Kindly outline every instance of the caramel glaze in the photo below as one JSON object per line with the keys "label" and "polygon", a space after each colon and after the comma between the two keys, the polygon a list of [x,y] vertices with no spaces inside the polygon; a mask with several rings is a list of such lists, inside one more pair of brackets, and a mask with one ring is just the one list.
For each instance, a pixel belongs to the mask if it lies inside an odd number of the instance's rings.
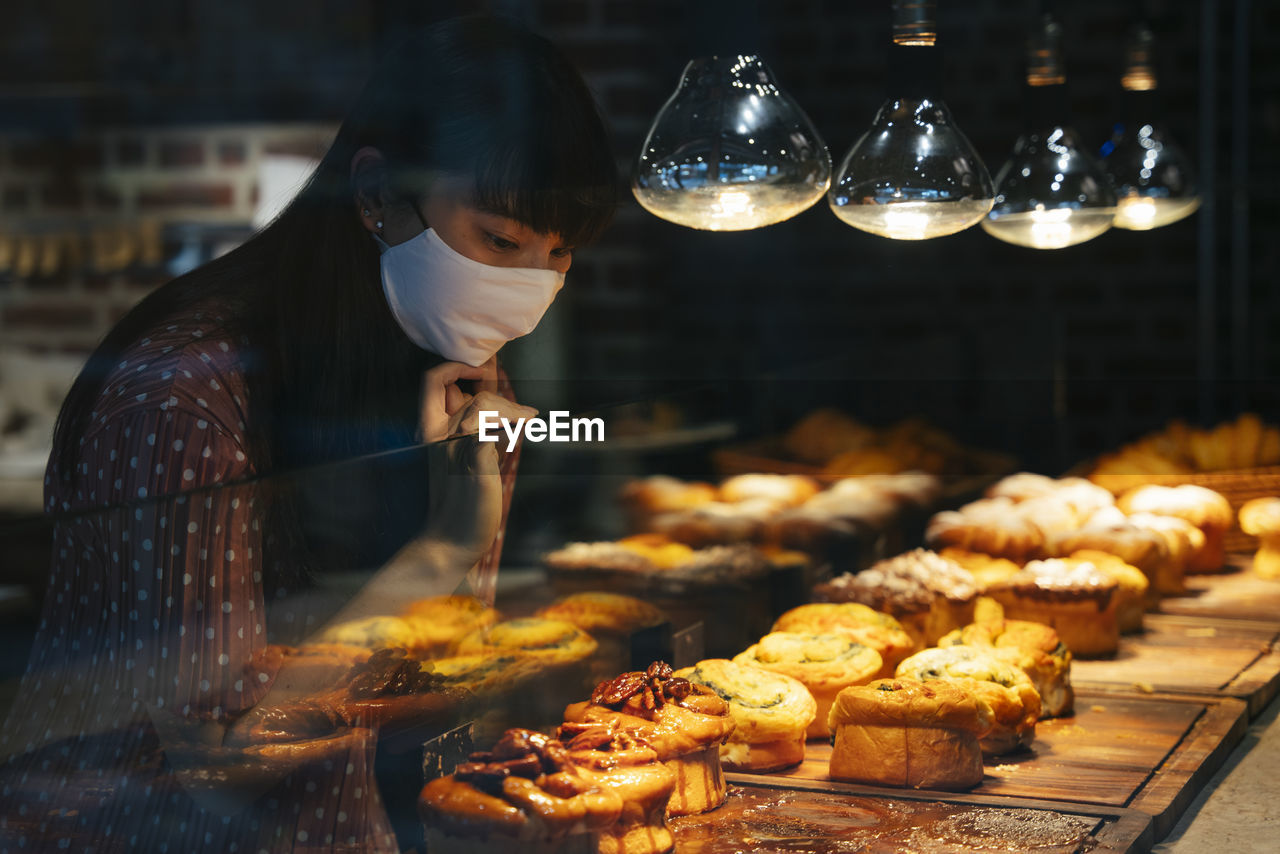
{"label": "caramel glaze", "polygon": [[591,833],[597,851],[668,852],[673,844],[663,816],[675,781],[671,772],[658,762],[654,751],[623,732],[580,731],[568,744],[540,733],[517,729],[508,731],[491,751],[475,753],[452,774],[429,782],[419,795],[418,808],[427,827],[454,839],[488,839],[494,835],[536,846],[566,842],[572,837]]}
{"label": "caramel glaze", "polygon": [[728,703],[710,689],[681,678],[673,678],[671,667],[656,661],[646,671],[625,673],[611,681],[601,683],[593,693],[592,700],[568,705],[564,717],[565,722],[599,724],[635,734],[655,750],[662,761],[720,744],[728,740],[735,727]]}
{"label": "caramel glaze", "polygon": [[590,701],[572,704],[565,710],[566,727],[577,725],[599,726],[633,735],[651,747],[677,778],[668,811],[668,815],[681,815],[705,811],[719,806],[725,798],[725,784],[719,758],[719,746],[728,740],[735,727],[728,703],[708,688],[673,676],[670,665],[655,661],[645,672],[629,672],[597,686]]}

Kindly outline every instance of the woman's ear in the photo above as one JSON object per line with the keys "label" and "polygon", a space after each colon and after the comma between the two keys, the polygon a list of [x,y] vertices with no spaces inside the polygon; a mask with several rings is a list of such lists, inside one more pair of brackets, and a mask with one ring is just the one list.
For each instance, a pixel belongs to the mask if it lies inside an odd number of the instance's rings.
{"label": "woman's ear", "polygon": [[351,163],[351,186],[358,216],[366,229],[376,234],[381,232],[385,222],[386,206],[386,158],[377,148],[368,146],[360,148],[353,156]]}

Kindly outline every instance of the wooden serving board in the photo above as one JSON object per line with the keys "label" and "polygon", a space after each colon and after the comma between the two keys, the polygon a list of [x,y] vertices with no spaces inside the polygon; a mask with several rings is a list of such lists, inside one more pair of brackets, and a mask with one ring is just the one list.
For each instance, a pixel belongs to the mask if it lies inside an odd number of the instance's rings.
{"label": "wooden serving board", "polygon": [[1144,633],[1121,637],[1118,653],[1111,659],[1075,660],[1072,665],[1072,679],[1077,689],[1092,691],[1200,694],[1237,697],[1248,702],[1250,717],[1257,715],[1280,690],[1280,653],[1276,647],[1280,636],[1280,624],[1164,614],[1146,614]]}
{"label": "wooden serving board", "polygon": [[1239,619],[1280,623],[1280,580],[1258,578],[1252,571],[1252,556],[1234,555],[1228,557],[1228,571],[1222,574],[1192,575],[1186,578],[1187,594],[1163,599],[1159,608],[1161,612],[1176,615]]}
{"label": "wooden serving board", "polygon": [[[1152,697],[1112,694],[1078,695],[1075,716],[1041,721],[1030,750],[987,761],[983,782],[972,794],[1137,808],[1153,817],[1156,839],[1163,838],[1206,780],[1215,772],[1244,733],[1247,724],[1245,703],[1234,698],[1180,697]],[[802,765],[775,775],[750,775],[756,778],[827,781],[831,747],[828,742],[809,742]]]}
{"label": "wooden serving board", "polygon": [[729,798],[723,806],[706,814],[670,819],[679,854],[725,854],[783,852],[790,854],[833,854],[856,851],[883,854],[894,852],[979,852],[1035,851],[1039,854],[1065,854],[1085,851],[1148,852],[1153,840],[1150,817],[1129,809],[930,792],[893,792],[831,782],[753,778],[729,774]]}

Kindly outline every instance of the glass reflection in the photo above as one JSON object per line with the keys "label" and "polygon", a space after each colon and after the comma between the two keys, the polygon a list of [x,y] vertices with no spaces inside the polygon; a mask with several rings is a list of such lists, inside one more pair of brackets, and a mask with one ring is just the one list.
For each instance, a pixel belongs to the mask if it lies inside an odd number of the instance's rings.
{"label": "glass reflection", "polygon": [[1158,81],[1152,60],[1154,37],[1149,28],[1141,24],[1132,35],[1126,49],[1126,68],[1121,80],[1125,91],[1125,120],[1115,126],[1112,138],[1104,147],[1103,165],[1111,179],[1119,198],[1115,227],[1141,231],[1164,226],[1185,218],[1198,209],[1200,202],[1192,160],[1165,130],[1151,119],[1159,113],[1157,98]]}
{"label": "glass reflection", "polygon": [[1061,27],[1046,13],[1028,41],[1027,83],[1031,114],[1029,128],[1016,141],[1010,158],[997,173],[995,203],[982,224],[984,231],[1002,241],[1034,249],[1058,249],[1082,243],[1108,231],[1116,217],[1116,195],[1100,163],[1084,150],[1075,131],[1066,124],[1067,102],[1065,91],[1066,76],[1061,51]]}
{"label": "glass reflection", "polygon": [[878,113],[873,124],[844,157],[828,197],[831,208],[841,220],[858,229],[892,239],[917,240],[949,235],[974,225],[990,210],[994,194],[991,179],[982,161],[952,119],[948,108],[939,100],[902,98],[888,100]]}
{"label": "glass reflection", "polygon": [[694,60],[687,65],[678,88],[659,113],[643,145],[633,178],[633,192],[640,205],[658,217],[689,227],[715,231],[747,230],[786,220],[813,205],[827,189],[830,181],[830,156],[815,128],[799,106],[779,88],[767,66],[753,55],[728,58],[711,57]]}

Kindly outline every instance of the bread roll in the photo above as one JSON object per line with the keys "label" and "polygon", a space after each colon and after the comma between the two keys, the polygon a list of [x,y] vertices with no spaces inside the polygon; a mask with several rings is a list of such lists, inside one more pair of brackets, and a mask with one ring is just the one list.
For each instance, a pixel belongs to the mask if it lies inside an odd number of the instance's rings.
{"label": "bread roll", "polygon": [[946,682],[895,678],[845,689],[837,697],[829,713],[829,725],[835,736],[829,770],[832,779],[902,788],[960,790],[978,785],[984,776],[979,738],[991,728],[992,712],[985,702],[957,685]]}

